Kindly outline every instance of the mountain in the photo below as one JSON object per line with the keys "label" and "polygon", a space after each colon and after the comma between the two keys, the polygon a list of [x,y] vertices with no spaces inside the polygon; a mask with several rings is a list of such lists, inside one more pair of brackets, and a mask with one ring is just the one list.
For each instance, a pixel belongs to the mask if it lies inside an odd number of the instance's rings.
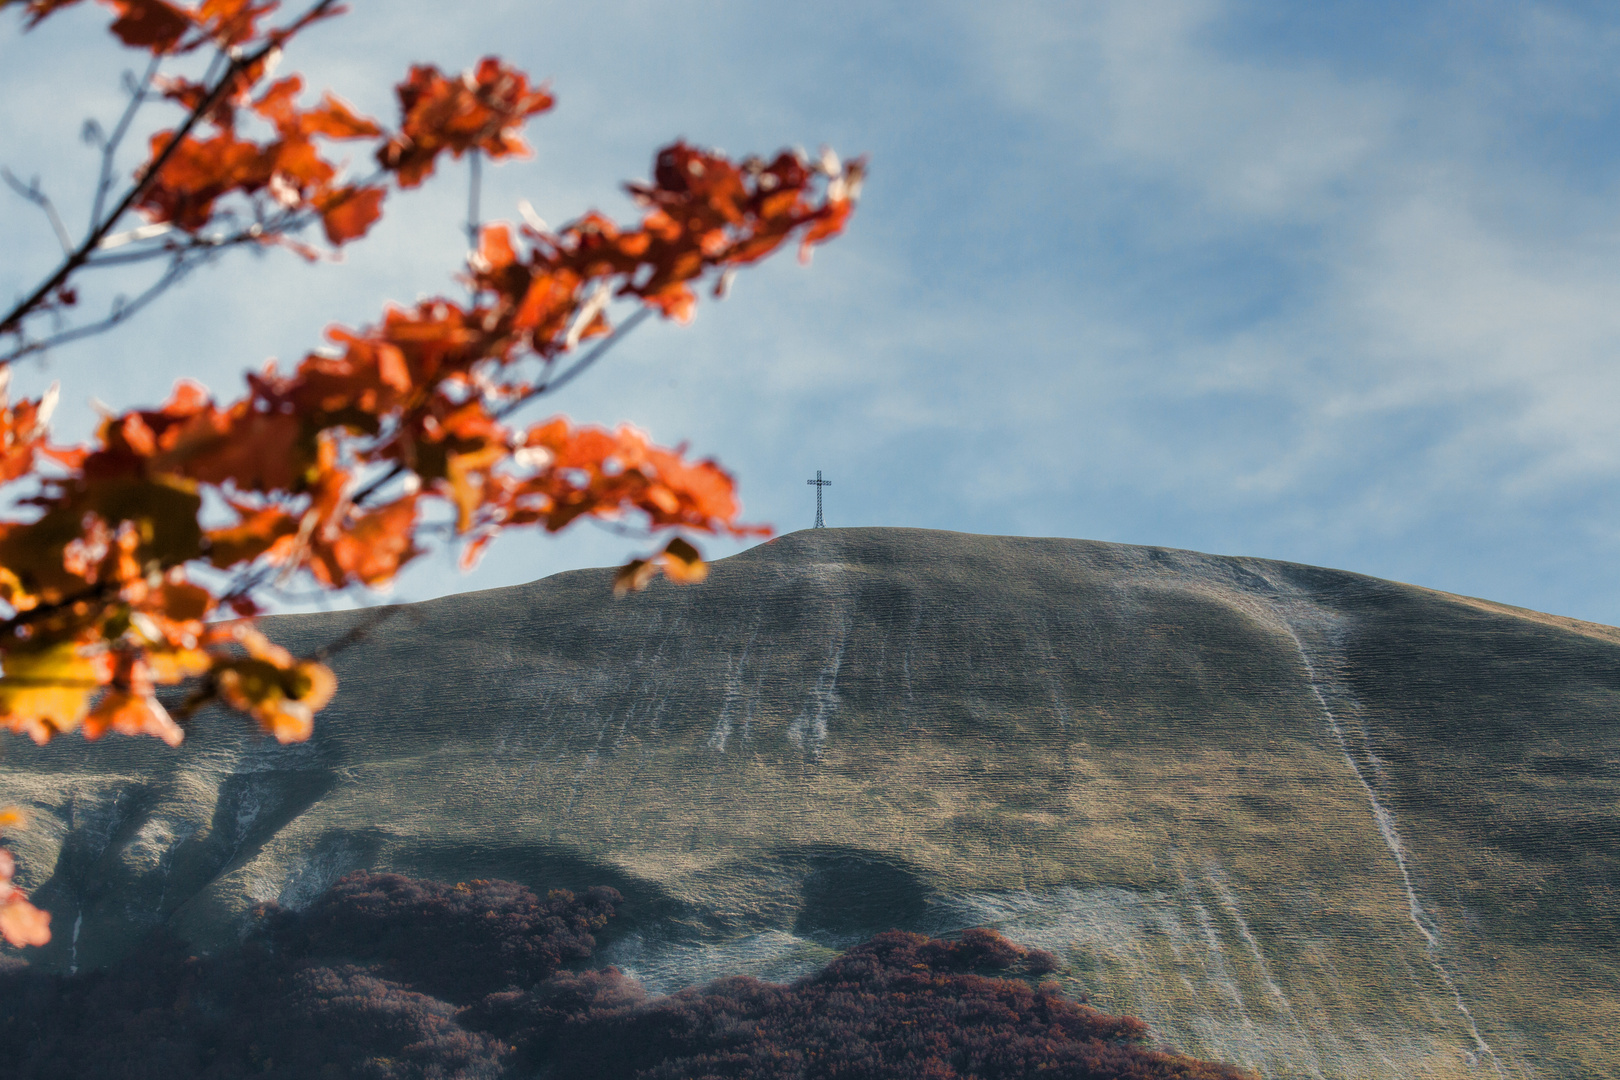
{"label": "mountain", "polygon": [[781,979],[821,965],[835,949],[892,927],[938,934],[981,924],[1059,955],[1064,989],[1145,1020],[1176,1049],[1283,1077],[1620,1077],[1620,630],[1326,569],[1157,548],[900,529],[824,529],[791,534],[715,564],[709,582],[612,598],[606,569],[389,609],[266,619],[272,637],[306,652],[364,630],[333,662],[342,684],[308,744],[283,748],[243,734],[238,721],[204,717],[178,752],[144,740],[5,742],[0,798],[35,807],[35,826],[13,845],[58,934],[36,962],[63,966],[103,964],[160,924],[207,948],[234,940],[256,902],[303,906],[350,869],[389,870],[442,881],[502,878],[543,886],[619,888],[628,903],[604,958],[662,991],[739,971]]}

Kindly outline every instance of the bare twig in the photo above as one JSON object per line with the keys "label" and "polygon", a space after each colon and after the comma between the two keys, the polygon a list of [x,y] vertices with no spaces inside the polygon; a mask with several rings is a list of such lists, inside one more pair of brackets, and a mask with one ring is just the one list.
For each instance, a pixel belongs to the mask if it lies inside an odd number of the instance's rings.
{"label": "bare twig", "polygon": [[404,463],[396,462],[385,474],[377,478],[360,489],[351,499],[352,504],[356,506],[362,505],[364,501],[383,487],[392,480],[406,471]]}
{"label": "bare twig", "polygon": [[233,87],[238,73],[250,69],[279,49],[287,36],[322,15],[336,4],[338,0],[319,0],[289,28],[276,34],[265,44],[253,52],[232,57],[224,72],[110,213],[94,223],[85,238],[44,282],[0,320],[0,334],[21,331],[22,320],[32,313],[77,270],[82,267],[113,227],[149,190],[179,147],[201,121],[206,118]]}
{"label": "bare twig", "polygon": [[390,605],[372,609],[372,613],[358,623],[344,634],[306,656],[304,659],[323,663],[334,656],[361,642],[380,626],[401,613],[419,621],[421,617],[419,613],[406,611],[399,605]]}
{"label": "bare twig", "polygon": [[176,258],[156,281],[132,300],[116,299],[110,313],[103,318],[26,344],[0,359],[0,364],[6,364],[30,355],[48,350],[107,330],[128,319],[155,299],[160,294],[216,252],[210,250],[201,258]]}
{"label": "bare twig", "polygon": [[[152,288],[145,291],[126,309],[120,309],[107,318],[67,330],[37,341],[26,342],[10,352],[0,354],[0,368],[16,360],[103,331],[126,319],[196,267],[231,248],[264,242],[265,237],[295,234],[313,222],[318,215],[311,209],[304,208],[284,211],[234,233],[212,236],[194,236],[183,234],[184,239],[176,241],[175,230],[165,225],[147,225],[105,237],[96,252],[83,261],[82,268],[92,269],[169,259],[183,265],[171,266]],[[361,182],[362,186],[372,184],[383,171],[379,169]],[[108,255],[107,248],[127,246],[134,248]],[[162,240],[154,245],[132,247],[153,240]]]}
{"label": "bare twig", "polygon": [[610,349],[631,332],[653,312],[651,307],[643,306],[629,316],[576,362],[555,376],[541,383],[494,414],[496,419],[504,419],[534,399],[562,388],[599,360]]}
{"label": "bare twig", "polygon": [[469,153],[469,189],[466,231],[470,251],[477,251],[479,245],[481,185],[481,154],[475,149]]}
{"label": "bare twig", "polygon": [[18,194],[39,207],[47,216],[56,234],[65,254],[72,252],[72,243],[64,224],[53,203],[40,187],[38,177],[34,177],[28,185],[24,185],[8,168],[0,167],[0,178]]}
{"label": "bare twig", "polygon": [[640,529],[617,522],[594,517],[587,517],[586,520],[594,526],[602,530],[618,537],[643,541],[651,541],[656,535],[651,529]]}
{"label": "bare twig", "polygon": [[143,77],[138,83],[131,78],[127,87],[130,93],[130,99],[111,135],[105,139],[101,146],[102,156],[96,192],[91,213],[89,226],[93,230],[102,224],[101,216],[107,196],[111,188],[118,149],[140,107],[147,99],[147,91],[161,66],[161,56],[154,55]]}

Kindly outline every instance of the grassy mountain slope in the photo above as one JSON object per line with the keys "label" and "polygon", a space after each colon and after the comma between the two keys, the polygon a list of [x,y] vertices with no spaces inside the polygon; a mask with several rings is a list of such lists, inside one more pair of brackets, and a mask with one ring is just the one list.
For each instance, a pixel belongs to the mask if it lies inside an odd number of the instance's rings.
{"label": "grassy mountain slope", "polygon": [[[263,898],[297,906],[352,868],[384,869],[444,880],[486,877],[623,891],[631,928],[606,957],[664,989],[738,970],[779,977],[821,962],[829,948],[890,927],[935,933],[982,923],[1059,954],[1067,981],[1106,1009],[1140,1015],[1183,1052],[1246,1064],[1271,1077],[1620,1077],[1620,801],[1620,631],[1339,572],[1152,548],[887,528],[795,533],[718,563],[708,584],[612,599],[605,569],[398,608],[335,662],[343,685],[309,745],[282,748],[241,737],[233,724],[205,720],[180,752],[142,743],[5,745],[0,794],[41,810],[16,847],[58,922],[46,962],[88,965],[118,954],[144,929],[163,922],[202,945],[233,940],[245,909]],[[268,619],[271,635],[296,648],[317,648],[374,612]]]}

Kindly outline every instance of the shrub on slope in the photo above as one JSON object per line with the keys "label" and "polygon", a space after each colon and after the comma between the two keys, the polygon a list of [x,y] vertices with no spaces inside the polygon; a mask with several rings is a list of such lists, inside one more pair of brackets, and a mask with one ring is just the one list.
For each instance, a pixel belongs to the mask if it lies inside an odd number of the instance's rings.
{"label": "shrub on slope", "polygon": [[307,957],[331,956],[358,963],[377,965],[393,979],[446,1001],[465,1005],[494,990],[535,984],[567,964],[587,960],[596,944],[591,932],[603,929],[622,897],[612,888],[598,888],[581,897],[556,889],[543,899],[527,888],[507,881],[478,881],[449,885],[412,879],[400,875],[359,873],[346,876],[302,914],[272,913],[269,931],[280,952]]}
{"label": "shrub on slope", "polygon": [[1136,1019],[1105,1014],[1064,998],[1052,982],[1033,990],[1025,981],[979,973],[986,968],[1036,973],[1051,970],[1050,954],[1020,949],[992,931],[976,930],[951,943],[893,930],[847,952],[814,975],[786,987],[740,976],[649,1001],[637,985],[614,970],[559,974],[528,992],[493,995],[467,1017],[517,1044],[519,1067],[553,1077],[756,1080],[783,1078],[1018,1078],[1038,1076],[1074,1080],[1240,1080],[1239,1070],[1146,1048],[1147,1027]]}
{"label": "shrub on slope", "polygon": [[850,951],[819,972],[788,986],[739,977],[656,999],[618,970],[568,971],[562,965],[587,958],[620,896],[607,888],[579,897],[560,891],[542,897],[504,881],[447,886],[389,875],[351,874],[303,914],[267,909],[256,934],[240,948],[211,957],[194,957],[177,941],[159,936],[113,969],[70,977],[34,972],[17,962],[0,968],[0,1074],[36,1080],[277,1080],[491,1080],[526,1077],[764,1078],[1051,1077],[1091,1080],[1237,1080],[1236,1070],[1150,1049],[1140,1021],[1101,1013],[1062,997],[1053,983],[1033,989],[1025,979],[1052,970],[1051,955],[1021,948],[989,930],[972,930],[953,943],[892,931]]}

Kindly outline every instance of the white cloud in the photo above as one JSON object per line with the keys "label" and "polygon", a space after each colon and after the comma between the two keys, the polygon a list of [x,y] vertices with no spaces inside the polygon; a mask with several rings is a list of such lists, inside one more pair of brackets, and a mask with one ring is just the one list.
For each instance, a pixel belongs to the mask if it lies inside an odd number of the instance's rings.
{"label": "white cloud", "polygon": [[1398,95],[1378,83],[1349,81],[1319,66],[1276,66],[1224,57],[1204,44],[1205,31],[1223,15],[1226,6],[1213,0],[1095,0],[1079,3],[1053,1],[1024,4],[1015,15],[973,4],[965,13],[988,44],[983,56],[990,85],[1012,106],[1043,116],[1060,139],[1066,133],[1081,153],[1091,150],[1100,163],[1137,175],[1166,179],[1199,194],[1200,211],[1277,219],[1312,219],[1330,211],[1341,188],[1384,144],[1398,112]]}

